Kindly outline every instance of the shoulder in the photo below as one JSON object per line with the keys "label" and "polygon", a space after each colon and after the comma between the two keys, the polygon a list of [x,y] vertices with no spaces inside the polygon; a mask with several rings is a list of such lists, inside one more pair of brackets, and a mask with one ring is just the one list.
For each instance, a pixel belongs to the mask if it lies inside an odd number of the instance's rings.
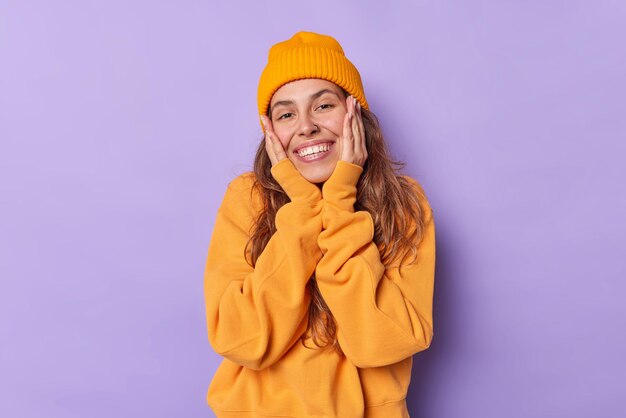
{"label": "shoulder", "polygon": [[228,183],[222,204],[222,209],[234,210],[252,215],[256,214],[262,206],[260,187],[256,181],[256,176],[253,171],[248,171],[237,176]]}
{"label": "shoulder", "polygon": [[236,193],[238,194],[248,192],[253,188],[256,177],[253,171],[249,171],[241,174],[232,179],[228,184],[227,189],[227,193]]}

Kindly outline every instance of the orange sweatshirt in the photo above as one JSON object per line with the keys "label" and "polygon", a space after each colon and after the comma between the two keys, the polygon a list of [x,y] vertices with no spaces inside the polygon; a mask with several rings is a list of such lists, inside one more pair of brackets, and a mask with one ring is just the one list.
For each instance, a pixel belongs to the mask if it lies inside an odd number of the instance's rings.
{"label": "orange sweatshirt", "polygon": [[[290,160],[284,159],[272,167],[272,174],[292,200],[277,211],[276,230],[253,268],[244,260],[244,250],[254,219],[262,208],[260,196],[252,188],[254,174],[248,171],[230,182],[217,215],[209,247],[204,278],[208,339],[215,352],[224,357],[208,388],[207,402],[219,418],[285,417],[302,418],[409,418],[405,400],[411,377],[412,355],[429,347],[433,336],[432,308],[435,266],[435,232],[432,211],[424,196],[426,226],[424,238],[418,246],[418,261],[401,268],[382,265],[379,250],[373,241],[374,223],[369,211],[354,211],[357,182],[363,170],[360,166],[339,160],[333,173],[320,189],[302,177]],[[307,327],[310,296],[305,285],[314,272],[321,293],[336,320],[338,341],[346,357],[341,358],[332,350],[318,349],[309,339],[305,348],[299,340]],[[407,177],[419,192],[424,191],[415,180]]]}

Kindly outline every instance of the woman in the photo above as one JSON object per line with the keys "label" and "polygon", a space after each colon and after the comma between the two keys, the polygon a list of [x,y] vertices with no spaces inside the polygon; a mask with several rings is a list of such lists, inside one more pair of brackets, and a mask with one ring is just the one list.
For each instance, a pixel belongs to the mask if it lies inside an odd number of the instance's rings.
{"label": "woman", "polygon": [[397,174],[389,157],[376,117],[369,111],[358,71],[346,57],[339,43],[330,36],[301,31],[288,40],[273,46],[259,83],[258,104],[265,135],[256,154],[254,170],[231,180],[217,215],[208,254],[205,275],[205,292],[209,341],[216,352],[225,357],[208,388],[207,401],[218,417],[356,417],[409,417],[405,399],[411,375],[412,355],[429,347],[433,334],[432,309],[435,255],[434,219],[421,185],[409,177]]}

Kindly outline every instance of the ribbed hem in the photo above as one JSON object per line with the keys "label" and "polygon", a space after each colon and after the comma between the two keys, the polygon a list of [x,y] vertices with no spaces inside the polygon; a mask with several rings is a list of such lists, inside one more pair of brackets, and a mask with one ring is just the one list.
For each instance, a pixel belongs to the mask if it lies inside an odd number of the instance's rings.
{"label": "ribbed hem", "polygon": [[[406,399],[387,403],[382,405],[366,407],[363,416],[365,418],[410,418],[406,404]],[[264,414],[254,411],[224,411],[213,408],[213,411],[217,418],[320,418],[320,415],[311,416],[303,415],[286,415]],[[330,415],[325,415],[324,418],[346,418],[344,417],[334,417]],[[354,416],[362,416],[355,411]]]}
{"label": "ribbed hem", "polygon": [[322,186],[322,191],[323,199],[345,210],[352,212],[354,211],[354,205],[356,201],[357,194],[357,190],[356,186],[364,168],[358,165],[341,160],[339,159],[333,172],[329,178]]}
{"label": "ribbed hem", "polygon": [[401,399],[403,400],[387,403],[382,405],[366,407],[365,411],[364,418],[410,418],[406,403],[406,399]]}
{"label": "ribbed hem", "polygon": [[285,158],[276,163],[270,170],[273,176],[287,194],[292,201],[307,201],[313,204],[320,202],[322,196],[319,187],[305,179],[297,169],[289,158]]}

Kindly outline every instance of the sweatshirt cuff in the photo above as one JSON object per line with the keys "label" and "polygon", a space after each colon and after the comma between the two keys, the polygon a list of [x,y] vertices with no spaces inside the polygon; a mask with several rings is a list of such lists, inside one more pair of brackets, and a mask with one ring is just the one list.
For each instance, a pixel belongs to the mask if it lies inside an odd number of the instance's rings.
{"label": "sweatshirt cuff", "polygon": [[271,167],[271,174],[276,180],[287,194],[292,201],[309,201],[314,203],[321,200],[321,193],[318,187],[304,178],[301,173],[297,170],[292,161],[288,158],[284,158]]}
{"label": "sweatshirt cuff", "polygon": [[341,160],[339,160],[333,172],[329,178],[324,184],[322,190],[322,194],[324,200],[350,212],[354,212],[354,205],[356,201],[357,191],[357,184],[364,168],[358,165]]}

